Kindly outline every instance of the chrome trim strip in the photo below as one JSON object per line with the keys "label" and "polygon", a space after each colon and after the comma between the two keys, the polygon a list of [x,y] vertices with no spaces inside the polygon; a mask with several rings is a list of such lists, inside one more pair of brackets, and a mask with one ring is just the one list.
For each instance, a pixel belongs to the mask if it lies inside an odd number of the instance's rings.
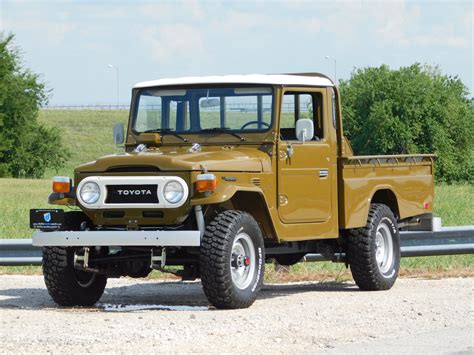
{"label": "chrome trim strip", "polygon": [[319,177],[326,177],[330,174],[329,173],[327,169],[322,169],[320,170],[319,171]]}
{"label": "chrome trim strip", "polygon": [[200,246],[200,230],[189,230],[187,231],[60,231],[46,232],[38,231],[33,234],[32,240],[34,246],[61,246],[65,247],[70,246]]}

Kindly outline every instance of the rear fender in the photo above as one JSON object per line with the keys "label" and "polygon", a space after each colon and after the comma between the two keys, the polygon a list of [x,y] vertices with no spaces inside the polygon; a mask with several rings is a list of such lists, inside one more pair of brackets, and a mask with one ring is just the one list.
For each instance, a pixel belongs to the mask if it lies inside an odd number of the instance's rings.
{"label": "rear fender", "polygon": [[370,198],[367,201],[365,207],[365,211],[364,215],[366,219],[362,221],[360,221],[359,226],[361,227],[366,225],[370,207],[371,203],[379,203],[387,205],[392,211],[397,219],[399,218],[398,198],[397,194],[393,191],[391,186],[387,185],[378,185],[374,187],[370,194]]}

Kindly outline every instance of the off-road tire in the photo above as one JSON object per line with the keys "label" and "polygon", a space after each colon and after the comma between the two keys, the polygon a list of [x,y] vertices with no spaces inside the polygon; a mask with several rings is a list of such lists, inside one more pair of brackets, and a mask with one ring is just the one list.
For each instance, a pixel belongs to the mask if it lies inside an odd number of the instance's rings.
{"label": "off-road tire", "polygon": [[46,286],[50,295],[57,304],[63,306],[90,306],[96,303],[102,295],[106,286],[107,278],[102,275],[88,273],[74,269],[73,264],[74,251],[70,248],[58,247],[43,247],[42,251],[43,257],[43,273]]}
{"label": "off-road tire", "polygon": [[[347,258],[354,280],[360,289],[369,291],[386,290],[391,288],[397,279],[400,265],[400,238],[396,220],[392,212],[389,207],[383,204],[372,204],[369,211],[367,224],[364,228],[353,229],[349,231],[347,242]],[[382,230],[392,241],[392,248],[387,247],[388,252],[391,249],[393,253],[391,259],[384,265],[381,263],[377,262],[377,233]]]}
{"label": "off-road tire", "polygon": [[[201,243],[200,262],[201,279],[204,291],[210,303],[217,308],[228,309],[246,308],[253,304],[262,285],[264,276],[265,260],[264,243],[260,228],[252,216],[245,212],[232,210],[227,210],[217,215],[207,226]],[[234,281],[232,274],[237,269],[231,265],[234,259],[232,255],[233,249],[242,236],[250,240],[253,247],[255,260],[250,260],[250,264],[255,263],[253,272],[246,282],[250,284],[244,288],[239,288],[238,283]]]}
{"label": "off-road tire", "polygon": [[280,265],[285,266],[290,266],[296,264],[302,260],[302,258],[307,254],[305,253],[293,253],[291,254],[284,254],[276,255],[273,257],[276,262]]}

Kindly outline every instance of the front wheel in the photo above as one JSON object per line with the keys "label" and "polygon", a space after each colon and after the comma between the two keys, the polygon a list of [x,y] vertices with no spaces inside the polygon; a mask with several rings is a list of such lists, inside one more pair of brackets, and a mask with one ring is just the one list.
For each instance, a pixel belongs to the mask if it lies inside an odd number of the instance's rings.
{"label": "front wheel", "polygon": [[265,262],[264,241],[259,226],[251,215],[245,212],[229,210],[219,214],[207,227],[201,243],[200,262],[201,278],[204,291],[211,304],[218,308],[228,309],[247,308],[254,302],[263,282]]}
{"label": "front wheel", "polygon": [[71,248],[57,247],[43,247],[43,273],[46,286],[50,295],[56,303],[62,306],[90,306],[96,303],[102,295],[106,286],[107,278],[102,275],[82,271],[74,268],[74,252]]}
{"label": "front wheel", "polygon": [[347,242],[347,257],[353,278],[361,290],[386,290],[391,288],[395,282],[398,276],[401,255],[399,233],[394,215],[388,206],[381,204],[372,204],[370,209],[366,227],[350,230]]}

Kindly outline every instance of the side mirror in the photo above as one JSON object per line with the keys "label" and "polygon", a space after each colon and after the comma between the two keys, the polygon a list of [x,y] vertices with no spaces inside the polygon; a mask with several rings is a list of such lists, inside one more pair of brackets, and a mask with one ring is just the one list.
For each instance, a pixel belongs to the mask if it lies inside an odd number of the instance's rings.
{"label": "side mirror", "polygon": [[296,123],[296,137],[299,141],[303,143],[308,140],[312,139],[314,135],[314,130],[313,121],[310,119],[298,119]]}
{"label": "side mirror", "polygon": [[113,133],[115,145],[118,145],[123,144],[125,139],[124,134],[124,126],[122,123],[118,123],[113,126]]}

